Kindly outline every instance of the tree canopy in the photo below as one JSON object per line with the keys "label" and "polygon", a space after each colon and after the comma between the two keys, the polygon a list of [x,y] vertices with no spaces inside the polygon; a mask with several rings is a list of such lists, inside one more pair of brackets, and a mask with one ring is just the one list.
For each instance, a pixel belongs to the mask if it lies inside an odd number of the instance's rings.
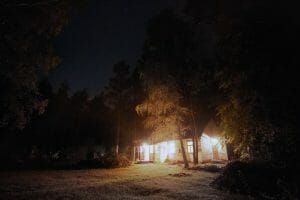
{"label": "tree canopy", "polygon": [[38,89],[38,82],[45,77],[51,70],[57,66],[60,61],[59,57],[55,53],[53,46],[53,40],[62,30],[69,20],[70,12],[75,3],[68,0],[56,1],[50,1],[32,0],[26,1],[12,0],[5,0],[0,2],[0,51],[1,55],[0,60],[1,69],[0,74],[0,87],[1,91],[0,104],[0,128],[10,127],[12,129],[22,129],[28,121],[33,112],[37,110],[42,112],[48,103],[40,96]]}

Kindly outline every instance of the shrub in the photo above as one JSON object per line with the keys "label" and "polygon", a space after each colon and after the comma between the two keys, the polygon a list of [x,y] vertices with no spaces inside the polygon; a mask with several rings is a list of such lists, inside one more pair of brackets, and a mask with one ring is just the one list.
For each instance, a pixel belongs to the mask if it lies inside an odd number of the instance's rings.
{"label": "shrub", "polygon": [[214,164],[202,164],[202,165],[190,167],[189,169],[191,170],[195,170],[204,171],[215,173],[221,172],[223,169],[223,167],[222,166],[218,166]]}
{"label": "shrub", "polygon": [[118,163],[118,167],[126,167],[131,165],[132,163],[130,159],[129,159],[127,155],[123,154],[120,154],[117,158]]}
{"label": "shrub", "polygon": [[223,172],[212,184],[219,189],[238,193],[251,195],[256,196],[262,199],[272,198],[279,199],[292,199],[296,197],[298,193],[298,188],[294,178],[290,175],[288,170],[277,166],[269,162],[265,162],[253,161],[249,162],[235,161],[228,164],[225,168]]}
{"label": "shrub", "polygon": [[79,168],[109,168],[126,167],[130,165],[131,165],[131,161],[128,159],[127,155],[123,154],[119,154],[118,156],[111,154],[107,154],[103,156],[96,159],[92,159],[88,160],[80,161],[77,166]]}

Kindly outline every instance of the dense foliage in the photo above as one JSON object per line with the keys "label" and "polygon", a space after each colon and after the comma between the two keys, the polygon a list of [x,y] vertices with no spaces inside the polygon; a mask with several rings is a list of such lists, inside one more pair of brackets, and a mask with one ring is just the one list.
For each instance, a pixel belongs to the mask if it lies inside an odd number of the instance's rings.
{"label": "dense foliage", "polygon": [[23,129],[34,111],[43,112],[47,104],[47,100],[41,97],[38,90],[38,82],[49,73],[49,71],[56,67],[60,61],[59,57],[55,53],[53,46],[53,40],[62,30],[69,20],[70,12],[76,5],[75,1],[64,0],[60,1],[52,1],[30,0],[25,1],[15,0],[5,0],[0,2],[0,55],[1,53],[0,62],[1,67],[0,74],[0,87],[1,91],[0,102],[0,128]]}
{"label": "dense foliage", "polygon": [[[217,110],[228,141],[234,145],[236,154],[244,158],[257,158],[281,161],[296,161],[299,141],[297,118],[299,118],[299,110],[297,105],[299,100],[296,94],[299,89],[299,80],[296,75],[299,62],[296,54],[299,43],[299,24],[296,20],[298,15],[293,4],[286,4],[270,1],[254,1],[250,2],[222,1],[201,2],[190,0],[186,10],[198,24],[208,23],[212,24],[212,34],[217,35],[217,44],[215,49],[217,68],[215,72],[215,78],[219,87],[219,93],[222,99],[217,105]],[[208,12],[201,12],[204,8]]]}
{"label": "dense foliage", "polygon": [[299,181],[294,175],[295,172],[291,171],[291,169],[287,167],[280,167],[272,164],[268,162],[257,161],[247,162],[235,161],[228,164],[221,175],[213,182],[213,186],[223,190],[245,194],[249,194],[258,198],[259,199],[296,199],[299,195]]}
{"label": "dense foliage", "polygon": [[[198,152],[198,147],[196,138],[200,136],[206,124],[214,115],[213,103],[212,99],[216,98],[216,87],[213,76],[214,65],[204,56],[200,55],[203,50],[199,41],[204,36],[198,36],[194,26],[187,18],[181,16],[170,10],[163,10],[160,14],[152,18],[148,23],[143,51],[138,67],[141,77],[146,95],[144,102],[137,107],[137,111],[142,114],[146,127],[150,127],[154,129],[153,135],[164,137],[176,133],[177,137],[182,138],[190,135],[194,140],[194,152]],[[194,162],[198,163],[198,154],[194,153]]]}

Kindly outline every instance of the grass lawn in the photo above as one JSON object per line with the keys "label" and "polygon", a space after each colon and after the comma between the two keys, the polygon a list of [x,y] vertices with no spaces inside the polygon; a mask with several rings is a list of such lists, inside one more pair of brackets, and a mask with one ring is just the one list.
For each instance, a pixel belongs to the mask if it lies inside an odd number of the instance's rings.
{"label": "grass lawn", "polygon": [[203,200],[220,199],[236,200],[243,199],[249,199],[248,197],[230,194],[219,191],[209,186],[210,182],[219,174],[193,170],[185,170],[181,167],[176,165],[158,164],[137,164],[127,168],[111,169],[74,170],[66,171],[62,170],[54,171],[29,171],[7,172],[0,172],[0,199],[6,200],[15,199],[28,199],[32,200],[39,199],[48,200],[57,199],[105,199],[109,200],[114,199],[153,199],[157,200],[162,199],[199,199]]}

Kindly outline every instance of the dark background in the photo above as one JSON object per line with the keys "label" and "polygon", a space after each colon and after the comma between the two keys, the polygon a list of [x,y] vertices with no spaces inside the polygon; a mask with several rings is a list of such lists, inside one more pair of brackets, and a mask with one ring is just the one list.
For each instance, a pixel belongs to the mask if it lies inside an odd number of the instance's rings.
{"label": "dark background", "polygon": [[136,62],[142,47],[145,34],[145,30],[147,22],[153,16],[158,14],[160,10],[167,8],[175,8],[178,4],[176,0],[129,0],[106,0],[102,1],[96,0],[90,0],[75,18],[72,19],[70,23],[65,29],[56,42],[57,52],[62,59],[62,63],[51,75],[51,81],[57,86],[64,81],[68,82],[72,92],[85,87],[91,95],[98,93],[108,81],[112,74],[112,65],[122,58],[132,65]]}

